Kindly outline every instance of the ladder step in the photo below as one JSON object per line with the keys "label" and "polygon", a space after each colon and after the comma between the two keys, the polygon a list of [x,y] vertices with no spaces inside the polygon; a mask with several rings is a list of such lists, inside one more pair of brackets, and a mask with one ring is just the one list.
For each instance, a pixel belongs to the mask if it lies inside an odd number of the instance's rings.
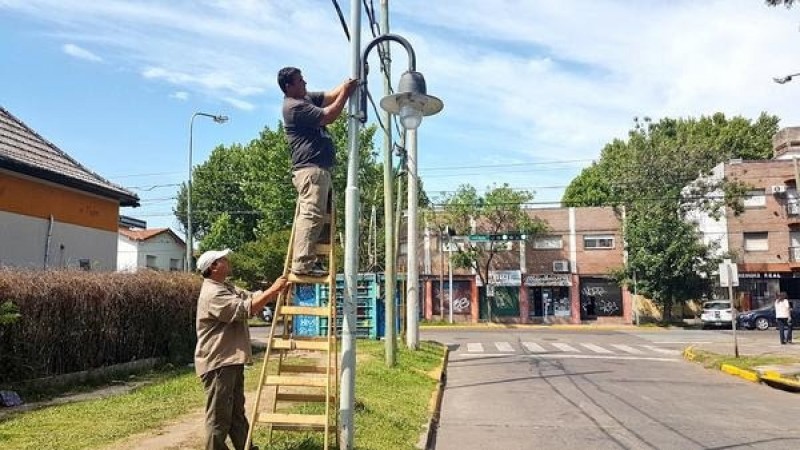
{"label": "ladder step", "polygon": [[330,280],[330,274],[320,276],[302,275],[297,275],[290,272],[287,277],[289,282],[296,284],[329,284]]}
{"label": "ladder step", "polygon": [[[278,393],[275,397],[277,401],[293,402],[316,403],[324,403],[326,400],[326,396],[323,394],[309,394],[287,393]],[[331,402],[335,402],[336,397],[334,395],[330,395],[329,398]]]}
{"label": "ladder step", "polygon": [[278,350],[321,350],[328,351],[331,347],[331,343],[328,342],[327,338],[313,340],[295,339],[273,338],[271,348]]}
{"label": "ladder step", "polygon": [[282,306],[278,314],[287,315],[303,315],[307,316],[330,317],[330,308],[328,307],[297,306]]}
{"label": "ladder step", "polygon": [[267,376],[265,383],[267,385],[295,386],[312,387],[328,387],[328,382],[327,377],[315,377],[293,376]]}
{"label": "ladder step", "polygon": [[315,254],[319,256],[328,256],[330,253],[331,248],[331,244],[329,243],[317,243],[314,248]]}
{"label": "ladder step", "polygon": [[325,415],[288,414],[276,413],[267,413],[265,414],[259,414],[258,421],[261,422],[273,424],[273,429],[278,428],[275,426],[287,426],[292,428],[290,429],[298,429],[298,427],[312,427],[316,430],[323,429],[327,423],[327,416]]}
{"label": "ladder step", "polygon": [[[302,365],[282,365],[280,368],[281,373],[305,373],[328,374],[328,367],[324,366]],[[332,374],[333,372],[332,368],[331,370]]]}

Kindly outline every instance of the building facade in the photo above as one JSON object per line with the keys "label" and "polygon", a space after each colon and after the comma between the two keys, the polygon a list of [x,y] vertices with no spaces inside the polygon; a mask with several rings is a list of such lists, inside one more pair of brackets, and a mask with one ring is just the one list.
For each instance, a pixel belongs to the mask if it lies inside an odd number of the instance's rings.
{"label": "building facade", "polygon": [[[496,256],[489,274],[490,290],[494,291],[494,297],[486,296],[487,289],[476,275],[464,270],[457,270],[454,276],[454,320],[476,322],[486,320],[517,323],[631,323],[631,297],[627,290],[617,284],[611,276],[612,271],[622,268],[624,263],[624,249],[620,214],[611,207],[587,207],[583,208],[553,208],[531,209],[527,213],[545,222],[548,229],[545,233],[517,241],[509,241],[502,252]],[[448,260],[447,248],[449,244],[441,233],[426,233],[425,257],[430,263],[425,265],[425,292],[422,310],[428,320],[449,316],[449,273],[442,269],[445,264],[435,262]],[[467,237],[453,237],[456,242]]]}
{"label": "building facade", "polygon": [[68,267],[89,270],[115,270],[117,263],[117,226],[120,206],[139,206],[139,199],[135,194],[108,181],[83,166],[53,144],[46,140],[6,110],[0,107],[0,266],[43,269]]}
{"label": "building facade", "polygon": [[118,235],[118,247],[117,270],[134,272],[143,268],[166,271],[181,271],[185,266],[185,256],[186,246],[184,241],[180,238],[169,228],[141,229],[121,228]]}
{"label": "building facade", "polygon": [[800,198],[797,187],[798,165],[796,158],[800,156],[800,127],[782,129],[773,139],[773,159],[753,161],[733,160],[720,164],[714,168],[710,177],[714,181],[724,179],[741,183],[747,186],[747,192],[742,200],[743,212],[738,215],[728,207],[718,218],[702,212],[692,217],[705,242],[716,244],[718,255],[729,255],[738,268],[739,285],[737,289],[742,309],[754,309],[772,302],[777,292],[784,291],[793,299],[800,298]]}

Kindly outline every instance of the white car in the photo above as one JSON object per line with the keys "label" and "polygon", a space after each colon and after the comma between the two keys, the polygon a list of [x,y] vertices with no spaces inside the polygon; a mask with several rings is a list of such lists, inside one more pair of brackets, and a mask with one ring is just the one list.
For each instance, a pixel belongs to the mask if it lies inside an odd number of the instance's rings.
{"label": "white car", "polygon": [[713,326],[731,328],[732,326],[732,306],[730,300],[713,300],[713,301],[704,302],[701,317],[703,328],[707,328]]}

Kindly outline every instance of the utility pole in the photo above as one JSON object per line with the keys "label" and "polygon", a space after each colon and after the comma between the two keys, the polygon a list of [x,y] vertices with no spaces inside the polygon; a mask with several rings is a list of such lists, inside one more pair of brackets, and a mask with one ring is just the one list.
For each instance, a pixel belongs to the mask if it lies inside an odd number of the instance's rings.
{"label": "utility pole", "polygon": [[439,229],[439,242],[440,264],[439,289],[439,296],[440,318],[441,321],[444,321],[444,260],[445,258],[444,253],[443,228],[437,224],[437,226]]}
{"label": "utility pole", "polygon": [[[382,108],[382,120],[385,125],[383,144],[384,166],[384,216],[385,238],[385,284],[384,288],[385,296],[385,362],[388,367],[394,367],[396,360],[395,354],[396,346],[395,314],[396,298],[395,290],[396,286],[395,249],[393,207],[393,180],[391,114]],[[389,42],[384,42],[379,48],[381,57],[383,62],[381,66],[384,73],[384,96],[391,95],[391,70],[390,47]],[[388,0],[381,0],[381,28],[384,33],[389,33],[389,17]]]}
{"label": "utility pole", "polygon": [[452,258],[453,246],[452,237],[448,234],[448,265],[449,287],[449,323],[452,324],[453,322],[453,275]]}
{"label": "utility pole", "polygon": [[417,210],[418,202],[417,155],[417,129],[406,129],[406,135],[408,170],[408,200],[407,204],[408,212],[407,274],[407,315],[406,339],[407,347],[414,350],[419,349],[419,328],[418,324],[419,288],[418,263],[418,231]]}
{"label": "utility pole", "polygon": [[[357,88],[348,103],[348,159],[347,182],[345,193],[345,236],[344,281],[341,369],[340,404],[340,450],[352,450],[354,445],[354,415],[355,393],[356,351],[356,314],[359,226],[359,191],[358,187],[359,155],[359,134],[361,126],[359,119],[361,90]],[[361,0],[351,0],[350,30],[351,34],[351,79],[358,79],[361,71]],[[360,84],[367,80],[359,80]]]}

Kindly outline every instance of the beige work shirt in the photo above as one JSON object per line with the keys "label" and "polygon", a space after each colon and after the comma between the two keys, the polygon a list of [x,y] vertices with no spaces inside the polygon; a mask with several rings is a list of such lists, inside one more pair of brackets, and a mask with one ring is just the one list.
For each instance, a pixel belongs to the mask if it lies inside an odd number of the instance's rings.
{"label": "beige work shirt", "polygon": [[239,298],[232,287],[215,281],[211,279],[204,279],[198,299],[196,324],[197,338],[197,343],[195,351],[195,368],[198,376],[221,367],[239,364],[252,364],[252,357],[248,319],[250,315],[251,300]]}

